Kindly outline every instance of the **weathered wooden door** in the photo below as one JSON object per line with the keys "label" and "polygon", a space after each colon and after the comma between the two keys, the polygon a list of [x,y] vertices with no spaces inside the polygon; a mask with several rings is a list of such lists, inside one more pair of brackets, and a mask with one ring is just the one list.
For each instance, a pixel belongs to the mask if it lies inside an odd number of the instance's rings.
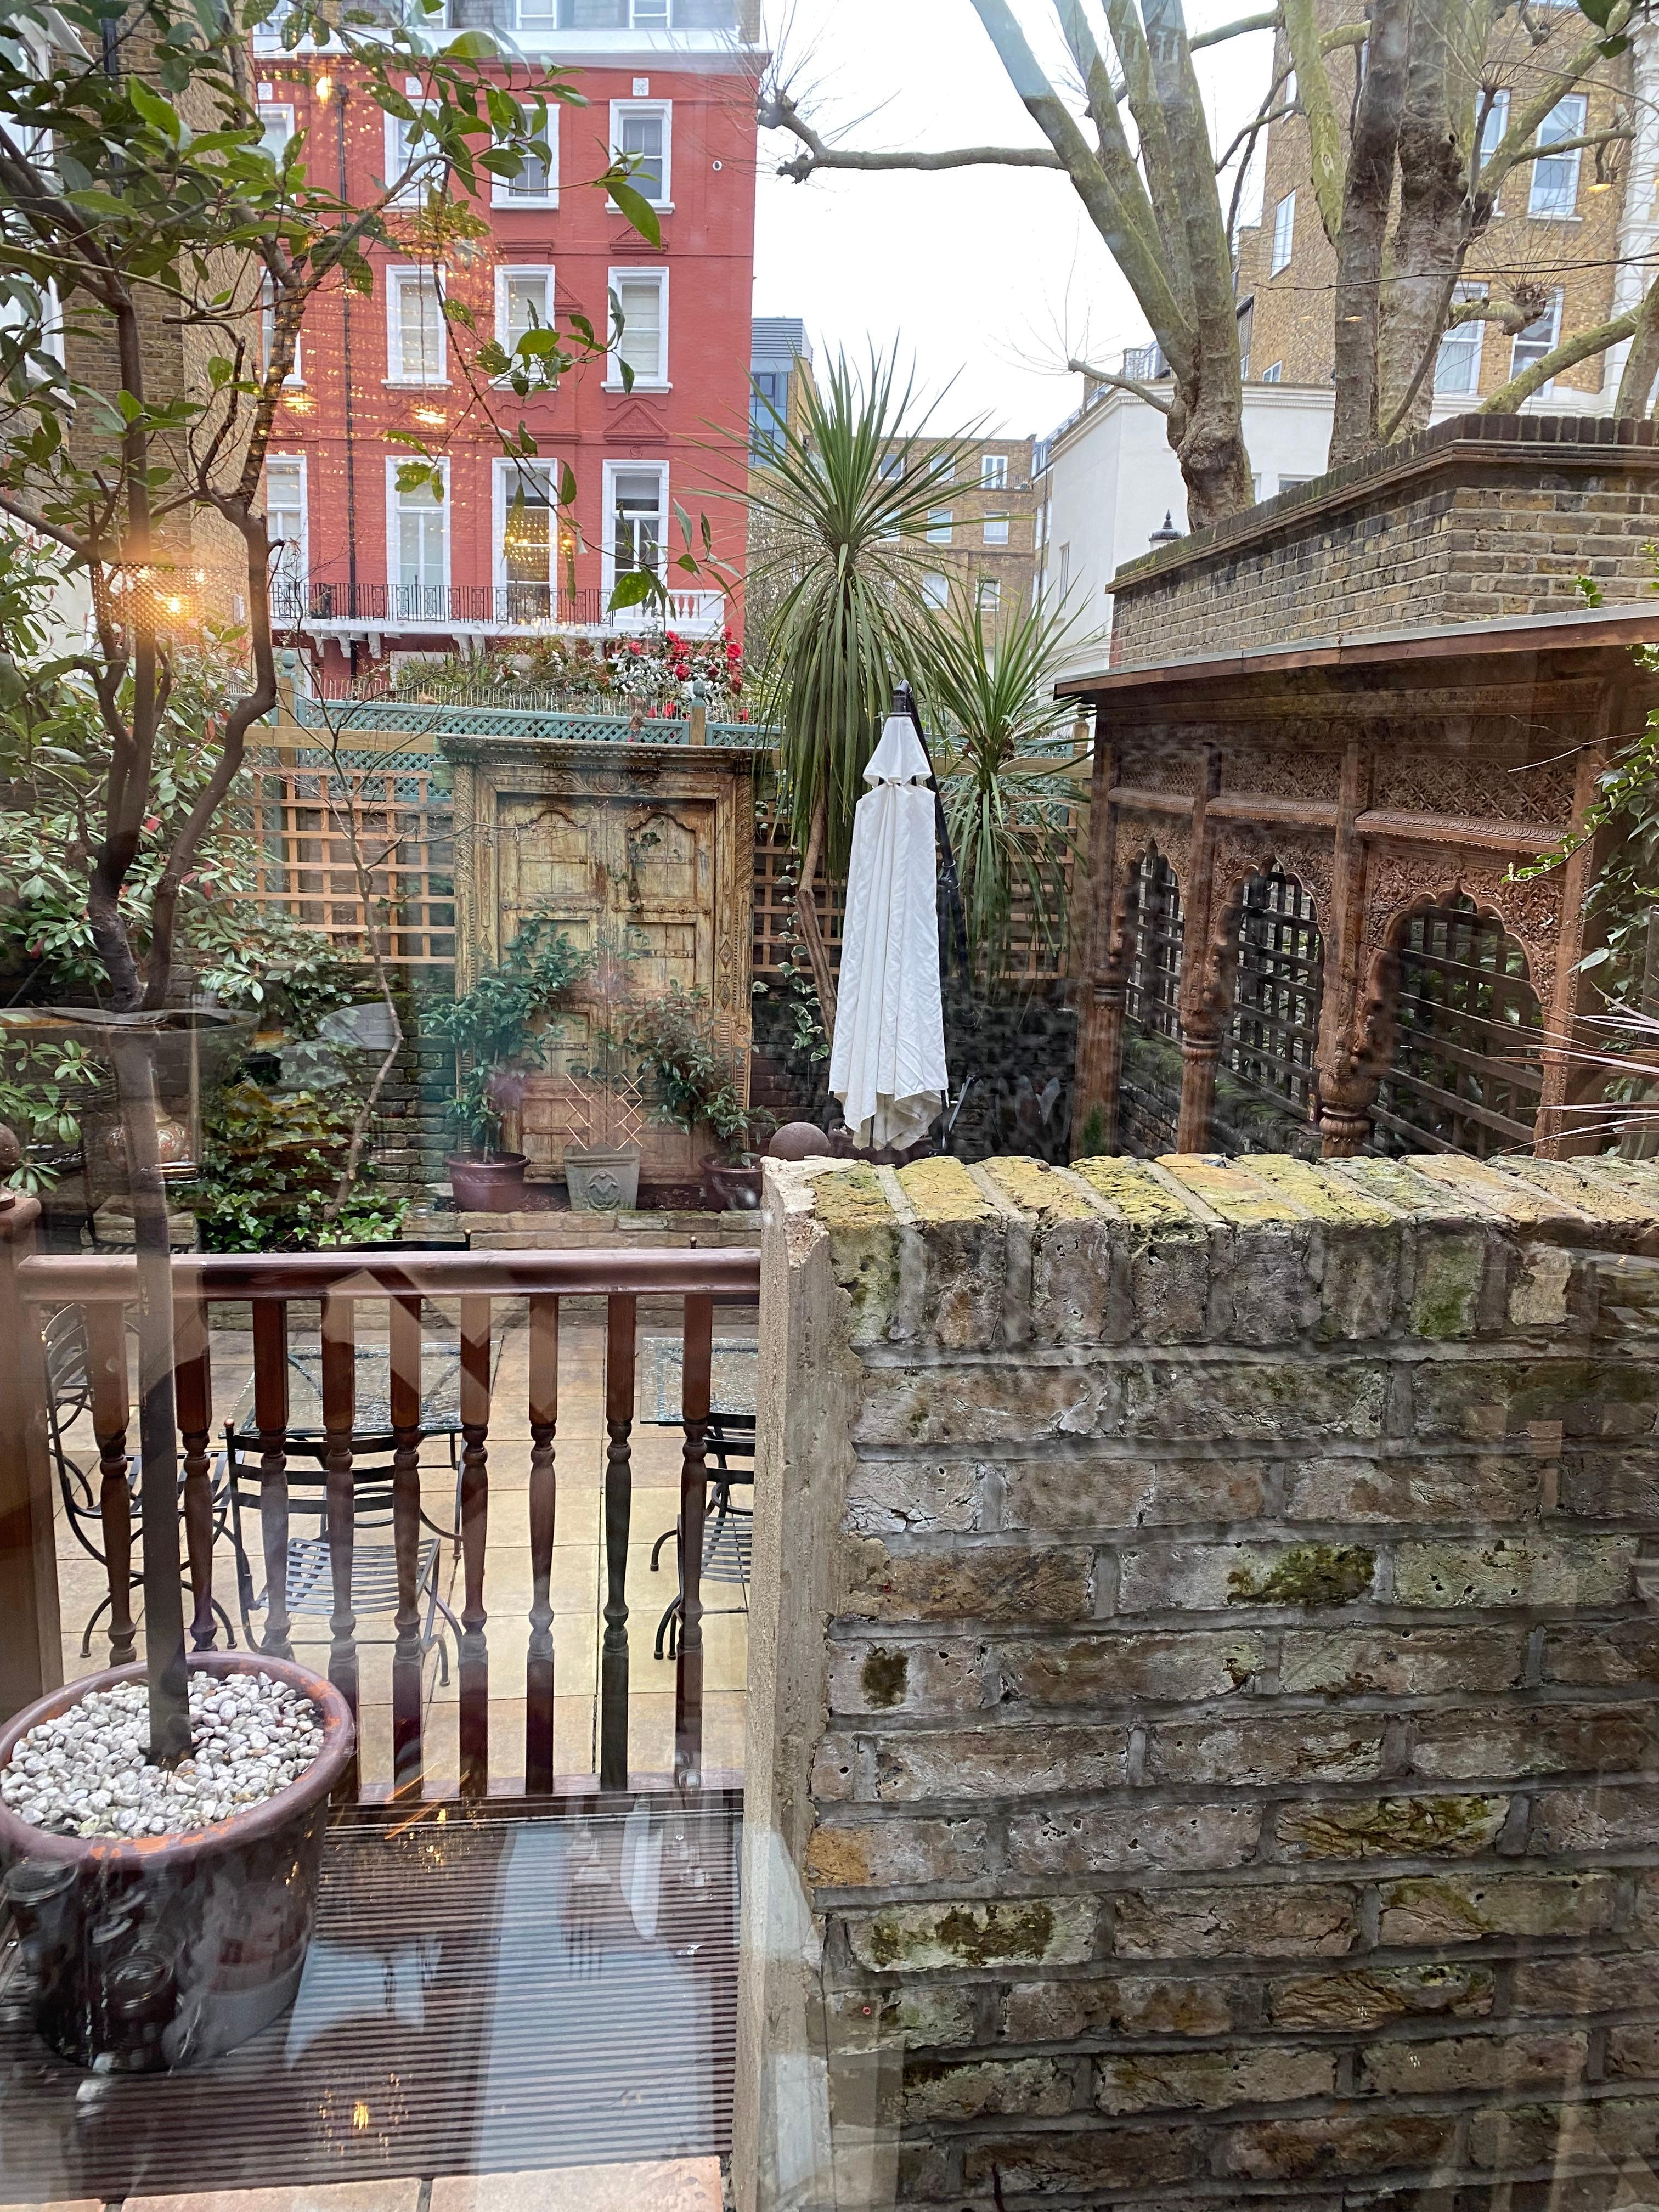
{"label": "weathered wooden door", "polygon": [[505,947],[523,919],[546,912],[592,957],[593,966],[558,1018],[561,1034],[544,1069],[526,1079],[516,1133],[534,1176],[562,1173],[565,1146],[641,1146],[643,1182],[683,1182],[696,1176],[700,1146],[691,1136],[653,1119],[635,1058],[606,1038],[634,1005],[665,995],[672,986],[713,1000],[716,951],[716,811],[714,799],[576,793],[544,796],[502,792],[495,823],[500,945]]}

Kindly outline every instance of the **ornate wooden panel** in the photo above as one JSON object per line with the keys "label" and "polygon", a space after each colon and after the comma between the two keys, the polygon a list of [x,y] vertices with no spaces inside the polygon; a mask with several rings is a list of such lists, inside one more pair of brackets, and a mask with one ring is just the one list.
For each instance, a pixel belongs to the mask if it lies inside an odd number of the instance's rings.
{"label": "ornate wooden panel", "polygon": [[637,745],[593,753],[524,743],[471,745],[458,740],[447,748],[456,761],[458,969],[461,985],[498,957],[525,918],[548,913],[592,957],[592,969],[557,1014],[561,1034],[544,1069],[527,1076],[512,1134],[530,1157],[532,1177],[561,1174],[567,1146],[640,1146],[645,1183],[693,1180],[709,1139],[657,1121],[636,1061],[611,1036],[630,1009],[678,989],[698,995],[713,1012],[719,1037],[747,1072],[753,785],[749,764]]}

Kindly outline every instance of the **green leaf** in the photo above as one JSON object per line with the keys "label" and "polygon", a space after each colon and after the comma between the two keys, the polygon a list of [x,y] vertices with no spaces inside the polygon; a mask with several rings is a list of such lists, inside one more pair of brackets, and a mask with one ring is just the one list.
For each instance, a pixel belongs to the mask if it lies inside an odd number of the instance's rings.
{"label": "green leaf", "polygon": [[488,30],[475,27],[463,30],[441,50],[445,58],[454,60],[479,60],[498,58],[501,50],[497,41]]}
{"label": "green leaf", "polygon": [[141,117],[177,144],[181,141],[184,128],[182,119],[174,107],[150,91],[139,77],[134,76],[126,80],[128,94],[134,107]]}
{"label": "green leaf", "polygon": [[616,206],[627,218],[633,228],[654,248],[661,247],[661,229],[657,212],[634,186],[617,179],[610,184],[610,197]]}
{"label": "green leaf", "polygon": [[651,597],[653,580],[646,570],[628,571],[617,579],[609,603],[611,611],[619,611],[644,603]]}

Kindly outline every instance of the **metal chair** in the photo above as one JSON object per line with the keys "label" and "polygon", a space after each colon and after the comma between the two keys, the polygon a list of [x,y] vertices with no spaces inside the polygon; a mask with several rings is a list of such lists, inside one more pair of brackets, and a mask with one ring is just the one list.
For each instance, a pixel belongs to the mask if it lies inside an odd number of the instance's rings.
{"label": "metal chair", "polygon": [[[351,1603],[357,1619],[392,1616],[399,1609],[396,1544],[357,1541],[362,1531],[391,1528],[393,1520],[393,1439],[382,1433],[352,1437],[353,1529]],[[331,1556],[326,1528],[327,1503],[326,1441],[313,1434],[289,1432],[284,1437],[288,1513],[317,1519],[316,1534],[289,1535],[286,1547],[285,1601],[289,1616],[326,1617],[334,1610]],[[244,1537],[243,1513],[248,1510],[258,1529],[264,1443],[259,1435],[226,1426],[223,1461],[243,1631],[252,1648],[257,1644],[252,1614],[269,1609],[270,1585],[255,1595],[255,1580]],[[448,1662],[438,1615],[459,1638],[459,1624],[438,1592],[441,1540],[453,1540],[459,1528],[459,1474],[457,1471],[454,1528],[442,1529],[422,1510],[420,1521],[433,1533],[421,1546],[416,1562],[416,1601],[426,1612],[420,1638],[422,1659],[436,1645],[441,1683],[448,1681]]]}
{"label": "metal chair", "polygon": [[[748,1487],[752,1497],[757,1425],[753,1415],[720,1412],[711,1414],[704,1436],[706,1489],[701,1583],[723,1584],[738,1590],[736,1604],[702,1607],[704,1613],[748,1613],[747,1597],[751,1566],[753,1507],[734,1504],[732,1496],[733,1487]],[[658,1624],[653,1650],[656,1659],[676,1657],[684,1601],[683,1516],[677,1516],[674,1527],[659,1538],[651,1553],[650,1571],[658,1572],[659,1554],[671,1540],[675,1546],[678,1588]]]}
{"label": "metal chair", "polygon": [[[69,1530],[83,1550],[107,1571],[100,1495],[92,1478],[95,1470],[101,1488],[101,1468],[90,1471],[74,1456],[66,1435],[91,1405],[90,1352],[82,1308],[68,1305],[51,1315],[41,1329],[47,1376],[48,1441]],[[135,1451],[127,1455],[126,1468],[130,1521],[137,1549],[142,1516],[139,1455]],[[90,1656],[93,1634],[112,1601],[106,1592],[86,1622],[80,1656]],[[213,1492],[213,1541],[224,1532],[226,1504],[222,1486],[216,1481]],[[216,1598],[213,1611],[225,1632],[228,1649],[237,1648],[229,1613]],[[142,1573],[131,1572],[129,1589],[142,1589]]]}

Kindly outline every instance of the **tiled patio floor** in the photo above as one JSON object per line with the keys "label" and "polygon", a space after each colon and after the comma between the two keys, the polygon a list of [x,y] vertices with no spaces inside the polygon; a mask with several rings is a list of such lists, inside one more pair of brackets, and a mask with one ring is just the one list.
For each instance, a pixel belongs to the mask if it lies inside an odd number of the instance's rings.
{"label": "tiled patio floor", "polygon": [[[555,1613],[555,1769],[561,1777],[593,1773],[597,1762],[597,1695],[605,1578],[601,1542],[605,1449],[604,1413],[605,1331],[601,1321],[566,1311],[561,1338],[559,1421],[556,1445],[557,1507],[551,1593]],[[527,1327],[520,1320],[499,1330],[489,1454],[489,1504],[485,1576],[492,1779],[510,1780],[524,1772],[525,1668],[531,1585],[528,1531]],[[630,1615],[629,1768],[636,1773],[672,1772],[675,1668],[652,1656],[658,1620],[674,1590],[672,1540],[653,1574],[650,1550],[678,1514],[680,1432],[652,1425],[659,1410],[654,1361],[642,1355],[646,1337],[678,1332],[678,1314],[641,1315],[628,1590]],[[705,1614],[705,1772],[735,1779],[742,1768],[747,1623],[739,1613]],[[60,1504],[58,1551],[65,1676],[71,1679],[110,1664],[106,1623],[100,1622],[83,1657],[82,1629],[107,1589],[102,1566],[77,1545]],[[366,1783],[390,1782],[392,1619],[359,1618],[362,1763]],[[429,1787],[453,1782],[459,1768],[459,1686],[452,1636],[446,1685],[435,1650],[425,1666],[425,1766]],[[244,1332],[211,1332],[216,1435],[242,1398],[252,1372],[251,1340]],[[422,1504],[435,1522],[453,1522],[456,1480],[447,1438],[428,1439],[422,1455]],[[302,1662],[326,1673],[330,1645],[326,1611],[294,1619],[294,1654]],[[215,1547],[215,1594],[232,1618],[240,1646],[234,1555],[228,1534]],[[440,1593],[455,1613],[462,1607],[460,1567],[447,1544],[440,1552]],[[97,1455],[85,1418],[70,1433],[75,1455],[96,1481]],[[720,1312],[716,1330],[722,1338],[753,1335],[753,1316]],[[734,1591],[711,1585],[705,1601],[713,1607],[734,1602]],[[263,1585],[256,1527],[252,1532],[254,1572]],[[360,1343],[374,1343],[367,1303]],[[132,1595],[143,1655],[141,1592]],[[295,1522],[295,1534],[313,1533],[316,1523]],[[367,1540],[390,1543],[389,1529]]]}

